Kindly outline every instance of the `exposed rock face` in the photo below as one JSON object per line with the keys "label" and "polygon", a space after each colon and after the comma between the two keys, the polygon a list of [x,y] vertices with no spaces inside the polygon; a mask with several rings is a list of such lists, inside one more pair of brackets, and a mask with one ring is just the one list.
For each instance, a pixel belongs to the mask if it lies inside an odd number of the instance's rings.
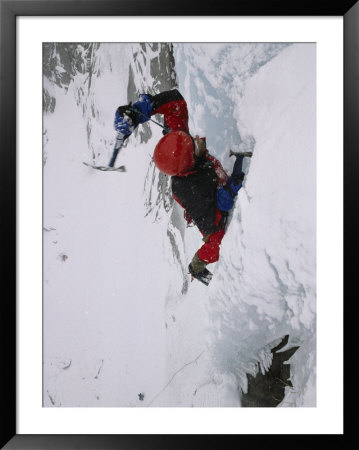
{"label": "exposed rock face", "polygon": [[298,349],[300,347],[293,347],[287,350],[280,352],[279,350],[281,349],[288,343],[289,335],[286,335],[278,345],[271,350],[273,357],[272,364],[268,371],[264,374],[259,371],[255,377],[251,375],[247,374],[248,382],[248,392],[242,395],[242,407],[276,407],[284,398],[286,387],[293,387],[292,383],[290,380],[290,364],[285,364]]}
{"label": "exposed rock face", "polygon": [[43,108],[45,112],[53,112],[57,101],[50,91],[51,85],[55,85],[61,88],[67,89],[70,83],[78,73],[82,74],[90,72],[94,54],[101,44],[95,43],[43,43],[43,77],[48,83],[44,82],[43,97]]}

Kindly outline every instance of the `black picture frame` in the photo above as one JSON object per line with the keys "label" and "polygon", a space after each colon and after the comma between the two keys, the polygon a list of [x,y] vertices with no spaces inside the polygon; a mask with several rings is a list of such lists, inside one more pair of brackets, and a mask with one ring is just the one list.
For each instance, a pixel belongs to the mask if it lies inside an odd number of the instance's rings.
{"label": "black picture frame", "polygon": [[[358,167],[359,91],[359,6],[357,0],[344,0],[335,2],[304,0],[297,2],[269,0],[202,2],[182,1],[174,7],[173,3],[159,0],[0,0],[0,72],[0,125],[2,217],[2,255],[5,262],[1,271],[4,288],[1,303],[2,386],[1,448],[14,449],[76,448],[93,449],[143,449],[196,448],[203,445],[224,448],[234,445],[268,445],[269,441],[275,441],[275,446],[280,447],[294,444],[316,446],[319,438],[327,437],[343,449],[345,436],[349,443],[355,415],[349,414],[345,420],[344,435],[295,435],[272,435],[71,435],[18,435],[16,429],[16,299],[17,287],[16,264],[16,232],[17,228],[16,181],[16,17],[23,16],[224,16],[342,16],[344,20],[344,224],[344,262],[343,272],[346,294],[351,294],[356,265],[351,262],[358,238],[358,222],[355,215],[357,202],[354,190]],[[344,317],[346,321],[345,328],[347,335],[344,357],[349,361],[349,344],[356,340],[353,332],[356,300],[355,295],[345,305]],[[348,363],[345,374],[349,392],[350,386],[347,377],[352,370]],[[335,185],[335,173],[332,181]],[[350,400],[344,403],[350,405]]]}

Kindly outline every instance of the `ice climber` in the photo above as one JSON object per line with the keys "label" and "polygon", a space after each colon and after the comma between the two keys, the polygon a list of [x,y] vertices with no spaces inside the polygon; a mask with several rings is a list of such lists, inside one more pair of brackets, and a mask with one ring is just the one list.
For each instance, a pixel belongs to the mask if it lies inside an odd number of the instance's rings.
{"label": "ice climber", "polygon": [[[234,200],[241,187],[244,176],[242,169],[243,157],[253,155],[249,152],[237,154],[232,174],[229,178],[220,162],[209,153],[206,147],[206,138],[192,137],[189,133],[187,104],[177,88],[154,95],[141,94],[138,102],[118,107],[115,114],[114,126],[123,141],[127,139],[138,125],[147,121],[155,114],[162,114],[164,118],[164,134],[155,147],[153,156],[156,167],[165,174],[171,177],[172,196],[184,209],[184,216],[188,224],[195,224],[203,236],[203,245],[195,254],[188,267],[190,274],[195,278],[208,285],[212,275],[205,266],[218,261],[221,242],[225,233],[225,227],[228,214],[234,204]],[[110,164],[114,163],[113,157]]]}

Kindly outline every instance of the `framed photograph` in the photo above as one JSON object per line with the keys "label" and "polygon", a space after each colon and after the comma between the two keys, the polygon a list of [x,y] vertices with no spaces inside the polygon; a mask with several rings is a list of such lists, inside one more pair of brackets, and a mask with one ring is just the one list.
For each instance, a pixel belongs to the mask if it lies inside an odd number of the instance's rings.
{"label": "framed photograph", "polygon": [[357,143],[358,93],[357,35],[359,10],[355,0],[331,6],[277,4],[269,10],[266,2],[210,7],[183,3],[174,14],[168,5],[158,1],[22,2],[1,0],[1,147],[6,213],[5,254],[16,256],[4,266],[4,282],[8,288],[3,303],[6,384],[1,444],[6,448],[130,448],[180,448],[208,439],[231,443],[267,440],[286,441],[319,437],[340,438],[344,436],[343,368],[344,270],[344,231],[355,237],[356,221],[351,216],[343,229],[344,205],[350,203],[356,160],[351,148]]}

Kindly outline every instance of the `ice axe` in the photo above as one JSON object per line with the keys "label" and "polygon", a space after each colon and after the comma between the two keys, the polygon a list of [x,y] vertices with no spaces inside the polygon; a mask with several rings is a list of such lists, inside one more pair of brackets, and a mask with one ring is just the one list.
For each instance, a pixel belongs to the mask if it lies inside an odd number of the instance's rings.
{"label": "ice axe", "polygon": [[235,156],[252,157],[253,153],[254,152],[235,152],[231,150],[230,150],[229,154],[230,158],[231,156]]}
{"label": "ice axe", "polygon": [[114,147],[112,156],[110,161],[108,165],[111,168],[113,168],[115,161],[120,150],[123,146],[124,142],[124,136],[122,133],[118,133],[116,137],[116,139]]}

